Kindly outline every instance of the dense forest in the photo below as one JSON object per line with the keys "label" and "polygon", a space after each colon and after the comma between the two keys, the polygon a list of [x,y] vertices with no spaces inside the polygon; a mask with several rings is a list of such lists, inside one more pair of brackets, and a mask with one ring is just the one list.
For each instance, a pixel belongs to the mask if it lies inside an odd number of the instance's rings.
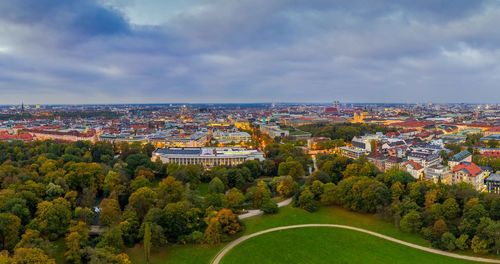
{"label": "dense forest", "polygon": [[[150,145],[128,144],[113,145],[101,142],[94,144],[87,142],[67,143],[45,141],[28,143],[18,142],[0,142],[0,248],[3,252],[0,258],[15,263],[25,263],[21,259],[36,259],[35,263],[50,263],[58,255],[56,245],[63,243],[64,258],[67,263],[130,263],[128,256],[124,252],[125,247],[141,243],[148,249],[174,243],[204,243],[213,244],[228,240],[242,228],[235,213],[248,208],[259,208],[268,213],[275,213],[277,209],[276,203],[270,198],[276,195],[291,197],[297,188],[295,179],[306,174],[302,164],[308,165],[311,161],[301,150],[290,145],[269,145],[266,151],[270,158],[262,162],[248,161],[236,167],[217,167],[207,170],[195,165],[184,166],[151,161],[151,154],[154,148]],[[207,191],[201,191],[205,185]]]}
{"label": "dense forest", "polygon": [[386,133],[386,132],[395,131],[394,129],[384,126],[377,125],[371,124],[355,124],[351,123],[331,124],[322,123],[320,124],[315,124],[300,126],[299,129],[305,131],[312,133],[312,136],[317,137],[328,137],[332,139],[341,139],[345,141],[350,141],[353,137],[357,136],[361,136],[365,134],[373,134],[377,132],[381,132]]}

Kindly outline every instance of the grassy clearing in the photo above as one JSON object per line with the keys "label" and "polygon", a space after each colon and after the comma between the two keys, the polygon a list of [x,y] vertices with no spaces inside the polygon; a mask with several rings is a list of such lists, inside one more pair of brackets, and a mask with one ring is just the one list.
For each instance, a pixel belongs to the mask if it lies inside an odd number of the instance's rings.
{"label": "grassy clearing", "polygon": [[264,264],[313,263],[317,264],[328,263],[411,263],[419,264],[424,263],[474,263],[469,261],[459,260],[421,251],[366,234],[350,230],[322,227],[305,228],[285,230],[264,234],[246,241],[239,245],[228,253],[222,260],[223,264],[237,263],[242,264],[250,264],[257,263]]}
{"label": "grassy clearing", "polygon": [[[240,235],[250,234],[258,231],[274,227],[298,224],[309,224],[313,223],[324,224],[341,224],[359,227],[374,231],[403,240],[411,242],[420,245],[429,246],[428,242],[417,235],[404,233],[400,231],[391,224],[379,219],[373,215],[356,213],[336,207],[321,207],[319,211],[313,213],[309,213],[301,209],[289,206],[281,208],[278,214],[261,216],[248,219],[243,222],[245,230]],[[175,245],[160,249],[152,253],[152,264],[159,263],[175,264],[208,263],[224,245],[221,245],[213,247],[205,245]],[[126,250],[134,263],[145,263],[143,250],[141,246]]]}

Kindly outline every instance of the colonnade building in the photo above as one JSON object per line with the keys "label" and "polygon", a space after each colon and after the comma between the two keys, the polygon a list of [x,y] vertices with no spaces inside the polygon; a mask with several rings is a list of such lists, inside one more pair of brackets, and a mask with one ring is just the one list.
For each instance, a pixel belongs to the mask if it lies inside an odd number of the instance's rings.
{"label": "colonnade building", "polygon": [[257,150],[251,150],[243,148],[162,148],[154,151],[153,153],[152,160],[155,161],[159,158],[164,163],[173,163],[183,165],[201,165],[206,168],[210,168],[216,166],[236,166],[248,160],[256,160],[263,161],[264,157],[263,153]]}

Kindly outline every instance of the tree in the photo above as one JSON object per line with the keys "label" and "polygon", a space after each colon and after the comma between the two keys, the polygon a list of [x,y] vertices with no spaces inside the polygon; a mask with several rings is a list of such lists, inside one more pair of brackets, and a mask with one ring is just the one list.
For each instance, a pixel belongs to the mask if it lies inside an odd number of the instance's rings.
{"label": "tree", "polygon": [[49,236],[49,239],[54,240],[66,233],[69,226],[71,217],[71,213],[69,204],[64,198],[58,198],[50,202],[48,201],[43,201],[38,204],[37,209],[36,216],[29,225],[34,229],[40,230],[40,232]]}
{"label": "tree", "polygon": [[404,193],[404,186],[401,182],[397,181],[398,182],[393,183],[390,190],[391,192],[391,197],[393,201],[400,201],[400,200]]}
{"label": "tree", "polygon": [[80,241],[80,236],[79,234],[75,232],[70,232],[66,237],[66,247],[67,249],[64,255],[66,260],[67,261],[71,263],[77,263],[77,264],[81,263],[82,253],[81,254]]}
{"label": "tree", "polygon": [[12,250],[18,241],[19,239],[19,231],[21,226],[21,222],[20,218],[12,214],[8,213],[0,213],[0,233],[1,249]]}
{"label": "tree", "polygon": [[151,224],[148,222],[146,222],[145,224],[144,235],[144,239],[143,237],[144,243],[144,249],[145,253],[146,263],[149,263],[150,259],[151,245]]}
{"label": "tree", "polygon": [[415,233],[419,231],[422,225],[421,214],[416,211],[410,211],[410,212],[403,216],[403,217],[400,222],[400,227],[402,231],[411,233]]}
{"label": "tree", "polygon": [[238,220],[238,217],[229,209],[224,208],[220,210],[219,210],[216,216],[215,216],[217,220],[219,223],[220,230],[221,232],[230,236],[234,235],[241,230],[241,226]]}
{"label": "tree", "polygon": [[481,254],[486,254],[488,251],[488,243],[487,241],[482,239],[478,236],[477,235],[473,237],[471,245],[471,249],[472,249],[474,253]]}
{"label": "tree", "polygon": [[324,185],[321,181],[317,180],[316,180],[309,186],[309,190],[314,194],[315,200],[319,200],[321,195],[322,195],[323,191],[323,185]]}
{"label": "tree", "polygon": [[100,211],[99,220],[101,224],[105,226],[109,226],[118,222],[120,218],[121,214],[121,210],[118,201],[115,199],[107,198],[105,198],[101,201],[100,206]]}
{"label": "tree", "polygon": [[321,203],[325,204],[326,205],[334,205],[337,201],[338,197],[338,190],[337,186],[333,183],[328,183],[323,186],[323,193],[321,196]]}
{"label": "tree", "polygon": [[331,176],[327,173],[321,170],[316,170],[315,173],[314,171],[310,177],[309,181],[312,182],[317,180],[323,182],[321,183],[326,183],[331,182]]}
{"label": "tree", "polygon": [[225,189],[225,185],[224,184],[218,177],[215,177],[210,181],[209,186],[209,192],[212,193],[223,193]]}
{"label": "tree", "polygon": [[110,170],[107,174],[104,180],[103,190],[104,190],[105,195],[109,196],[114,195],[118,198],[121,197],[127,193],[127,187],[126,176],[122,175],[119,173],[112,170]]}
{"label": "tree", "polygon": [[258,182],[253,194],[253,199],[252,203],[254,208],[260,208],[264,202],[270,199],[271,194],[269,189],[267,185],[264,181],[260,180]]}
{"label": "tree", "polygon": [[106,248],[111,250],[115,253],[122,251],[124,247],[124,244],[122,236],[122,232],[120,228],[116,226],[112,227],[105,232],[100,236],[100,240],[97,245],[97,247],[102,248]]}
{"label": "tree", "polygon": [[455,243],[456,239],[454,235],[453,234],[449,232],[445,232],[441,237],[441,241],[444,247],[445,248],[449,251],[451,251],[455,250],[456,246]]}
{"label": "tree", "polygon": [[21,240],[16,244],[16,248],[42,248],[46,246],[45,240],[40,237],[40,232],[31,229],[27,229],[23,235],[21,236]]}
{"label": "tree", "polygon": [[278,212],[278,206],[276,202],[272,199],[268,199],[267,201],[263,203],[260,209],[261,210],[265,213],[263,214],[274,214]]}
{"label": "tree", "polygon": [[207,227],[204,233],[204,239],[205,243],[212,245],[214,245],[220,243],[220,226],[218,220],[215,218],[211,218],[213,219],[210,219]]}
{"label": "tree", "polygon": [[129,200],[129,206],[131,206],[136,212],[139,219],[142,219],[146,214],[149,210],[149,209],[153,207],[156,202],[157,196],[156,192],[147,187],[142,187],[130,195]]}
{"label": "tree", "polygon": [[461,236],[456,239],[455,244],[457,248],[461,250],[465,250],[468,249],[469,246],[468,243],[469,236],[466,234],[462,234]]}
{"label": "tree", "polygon": [[459,215],[460,209],[458,204],[454,198],[449,198],[445,200],[443,204],[443,211],[444,217],[448,220],[452,220],[458,217]]}
{"label": "tree", "polygon": [[86,246],[88,242],[89,236],[89,229],[85,222],[80,221],[70,227],[69,233],[67,234],[65,239],[66,243],[66,247],[67,249],[64,255],[66,260],[67,261],[73,263],[82,263],[82,248]]}
{"label": "tree", "polygon": [[19,264],[54,264],[56,263],[54,259],[49,258],[43,251],[43,250],[36,248],[19,248],[15,250],[15,252],[13,258],[14,263]]}
{"label": "tree", "polygon": [[444,233],[448,231],[448,228],[446,222],[442,219],[438,219],[434,224],[432,229],[433,235],[436,239],[437,239],[441,238]]}
{"label": "tree", "polygon": [[239,209],[243,203],[245,199],[244,195],[238,189],[234,188],[231,188],[226,194],[224,198],[224,206],[231,209]]}
{"label": "tree", "polygon": [[318,208],[317,202],[314,195],[309,189],[310,188],[307,188],[303,191],[302,191],[299,197],[299,203],[298,201],[299,206],[309,212],[313,212],[317,210]]}
{"label": "tree", "polygon": [[276,190],[280,196],[287,198],[290,197],[295,193],[297,186],[296,182],[294,180],[291,176],[280,176],[282,177],[278,177],[278,182],[276,188]]}
{"label": "tree", "polygon": [[169,203],[173,203],[181,201],[185,198],[186,194],[186,190],[182,182],[178,181],[172,176],[168,176],[160,182],[158,189],[158,206],[163,207]]}
{"label": "tree", "polygon": [[286,161],[279,164],[278,170],[278,174],[279,176],[283,176],[288,175],[294,178],[294,179],[305,175],[305,172],[303,167],[301,163],[297,161],[296,162],[293,158],[289,157]]}

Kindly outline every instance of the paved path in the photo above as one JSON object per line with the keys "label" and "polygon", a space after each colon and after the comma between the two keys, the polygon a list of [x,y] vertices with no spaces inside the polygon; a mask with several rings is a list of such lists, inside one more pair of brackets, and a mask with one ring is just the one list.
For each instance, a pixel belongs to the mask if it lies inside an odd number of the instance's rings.
{"label": "paved path", "polygon": [[262,235],[268,233],[283,230],[299,228],[316,227],[326,227],[347,229],[356,231],[368,234],[390,241],[400,244],[427,252],[445,256],[453,258],[466,260],[479,262],[492,263],[500,263],[500,260],[469,256],[461,255],[444,251],[426,247],[407,242],[371,231],[359,228],[349,226],[332,224],[305,224],[301,225],[295,225],[278,227],[265,230],[254,233],[249,235],[243,236],[231,242],[224,247],[214,258],[210,264],[219,264],[224,256],[231,250],[238,245],[243,242],[254,237]]}
{"label": "paved path", "polygon": [[[263,213],[263,211],[257,209],[255,210],[248,210],[248,212],[237,216],[241,220],[252,217],[260,215],[264,214]],[[278,207],[283,207],[288,205],[292,202],[293,198],[289,198],[279,203],[278,202]]]}

